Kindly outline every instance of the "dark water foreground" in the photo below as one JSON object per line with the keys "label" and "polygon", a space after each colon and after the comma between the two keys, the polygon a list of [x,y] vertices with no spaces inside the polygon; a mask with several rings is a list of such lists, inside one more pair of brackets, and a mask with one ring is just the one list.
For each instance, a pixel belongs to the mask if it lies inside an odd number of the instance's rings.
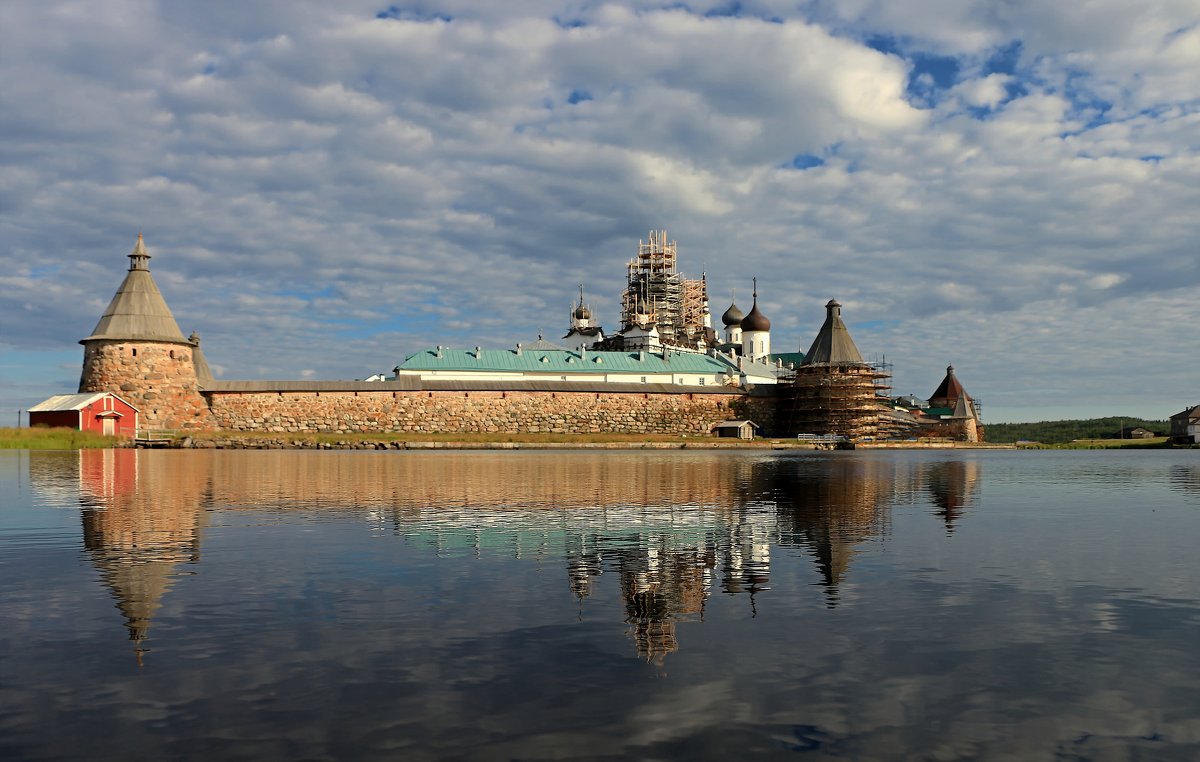
{"label": "dark water foreground", "polygon": [[737,759],[749,756],[863,759],[1200,759],[1200,456],[1194,451],[748,453],[714,452],[375,453],[156,451],[0,453],[0,759],[529,759],[562,758]]}

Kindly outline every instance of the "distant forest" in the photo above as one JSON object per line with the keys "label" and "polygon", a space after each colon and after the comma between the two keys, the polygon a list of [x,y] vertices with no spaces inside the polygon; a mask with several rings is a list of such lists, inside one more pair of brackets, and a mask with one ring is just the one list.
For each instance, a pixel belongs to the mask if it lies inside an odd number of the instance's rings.
{"label": "distant forest", "polygon": [[1131,429],[1138,427],[1146,428],[1159,436],[1166,436],[1169,432],[1169,422],[1164,420],[1147,420],[1134,417],[1107,417],[1098,419],[1048,421],[1032,423],[985,423],[985,436],[987,441],[995,443],[1010,443],[1023,440],[1051,444],[1067,443],[1079,439],[1115,438],[1121,428]]}

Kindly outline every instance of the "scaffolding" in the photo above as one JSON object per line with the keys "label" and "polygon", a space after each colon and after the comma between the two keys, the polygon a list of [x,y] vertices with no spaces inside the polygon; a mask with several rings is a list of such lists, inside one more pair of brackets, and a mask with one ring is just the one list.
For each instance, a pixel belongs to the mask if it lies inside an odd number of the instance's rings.
{"label": "scaffolding", "polygon": [[799,434],[838,435],[853,440],[891,435],[892,424],[887,405],[890,374],[884,371],[882,363],[874,365],[856,363],[843,365],[819,364],[798,366],[792,376],[779,384],[779,422],[787,437]]}
{"label": "scaffolding", "polygon": [[627,263],[627,285],[622,297],[622,326],[627,327],[638,324],[640,315],[650,315],[650,320],[657,328],[660,341],[664,344],[680,346],[694,346],[704,337],[708,310],[706,279],[687,279],[677,270],[677,243],[668,240],[666,231],[650,231],[647,241],[639,241],[637,257]]}
{"label": "scaffolding", "polygon": [[683,300],[682,309],[684,326],[689,335],[689,340],[694,342],[704,335],[706,328],[710,327],[709,308],[706,277],[698,279],[684,279],[683,284]]}

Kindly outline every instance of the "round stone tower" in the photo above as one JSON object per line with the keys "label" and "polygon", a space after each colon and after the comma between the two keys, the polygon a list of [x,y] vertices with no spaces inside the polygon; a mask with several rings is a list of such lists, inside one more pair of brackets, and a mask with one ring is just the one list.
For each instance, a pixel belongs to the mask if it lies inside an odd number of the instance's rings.
{"label": "round stone tower", "polygon": [[131,261],[128,273],[92,333],[80,342],[85,348],[79,392],[107,391],[117,394],[139,410],[141,429],[148,430],[204,429],[213,427],[207,403],[199,392],[203,379],[198,377],[197,362],[207,376],[207,363],[199,356],[199,339],[188,340],[184,337],[155,283],[148,268],[148,255],[140,232],[134,250],[128,255]]}

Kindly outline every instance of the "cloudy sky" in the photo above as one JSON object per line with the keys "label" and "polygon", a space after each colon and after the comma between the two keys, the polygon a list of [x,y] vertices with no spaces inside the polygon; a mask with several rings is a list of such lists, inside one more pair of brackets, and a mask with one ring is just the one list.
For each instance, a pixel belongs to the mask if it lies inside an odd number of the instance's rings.
{"label": "cloudy sky", "polygon": [[389,370],[410,353],[432,344],[502,346],[562,334],[580,281],[606,328],[615,326],[625,263],[651,228],[668,230],[688,276],[707,272],[716,315],[736,287],[744,309],[756,274],[776,351],[806,349],[834,297],[864,355],[893,362],[895,391],[927,397],[951,362],[991,422],[1115,414],[1164,417],[1200,400],[1195,364],[1200,225],[1200,7],[1194,1],[884,0],[613,3],[572,0],[316,1],[6,0],[0,14],[0,426],[48,394],[75,391],[86,337],[122,278],[137,232],[144,230],[155,277],[185,334],[197,329],[219,378],[354,378]]}

